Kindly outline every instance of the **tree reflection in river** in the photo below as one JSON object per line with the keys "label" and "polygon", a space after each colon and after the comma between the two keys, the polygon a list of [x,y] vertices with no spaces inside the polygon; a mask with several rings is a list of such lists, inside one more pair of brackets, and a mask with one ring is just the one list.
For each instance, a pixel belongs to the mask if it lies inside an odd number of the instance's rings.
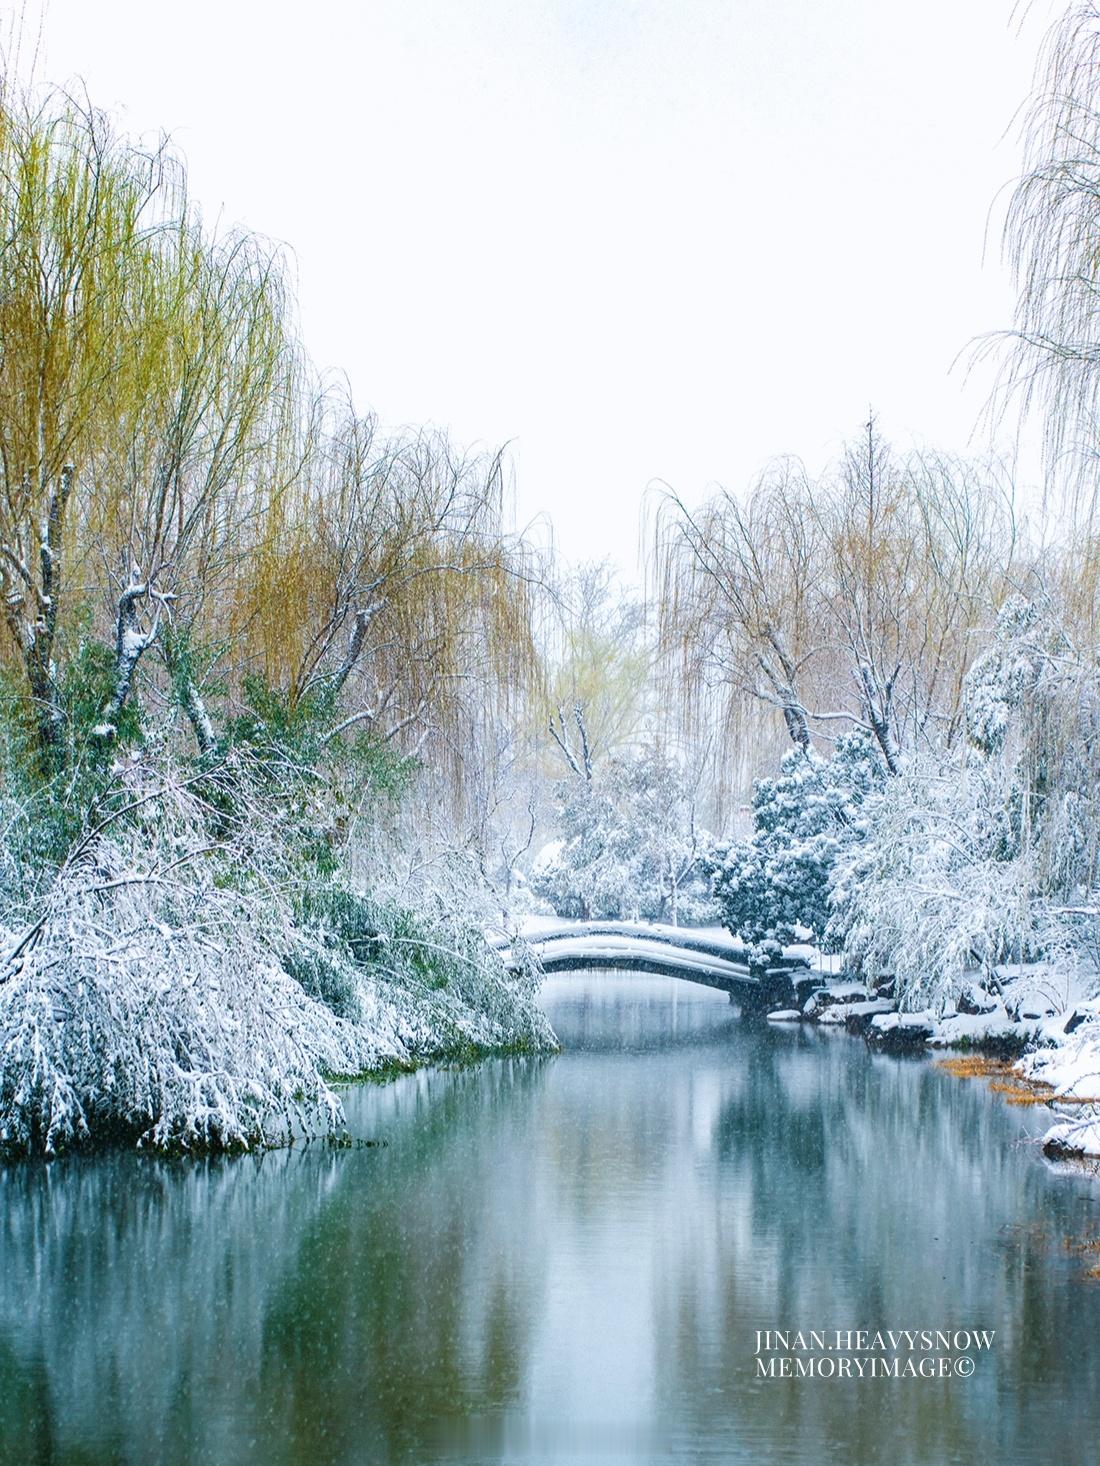
{"label": "tree reflection in river", "polygon": [[[0,1290],[0,1441],[10,1461],[282,1463],[662,1460],[915,1462],[1086,1461],[1100,1413],[1086,1374],[1100,1320],[1100,1296],[1060,1243],[1098,1231],[1095,1182],[1054,1176],[1033,1147],[1012,1144],[1043,1122],[927,1065],[878,1057],[844,1035],[744,1027],[724,996],[667,979],[578,975],[549,980],[545,998],[567,1049],[561,1056],[424,1072],[348,1096],[354,1131],[387,1146],[335,1152],[316,1147],[243,1160],[174,1165],[121,1155],[1,1171],[4,1265]],[[756,1329],[995,1328],[996,1344],[969,1381],[774,1381],[755,1378]]]}

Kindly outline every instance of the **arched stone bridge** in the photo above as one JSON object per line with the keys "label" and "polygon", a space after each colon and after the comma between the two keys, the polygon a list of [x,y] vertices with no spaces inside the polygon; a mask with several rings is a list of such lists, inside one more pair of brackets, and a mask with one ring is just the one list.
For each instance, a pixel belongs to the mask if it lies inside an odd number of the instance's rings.
{"label": "arched stone bridge", "polygon": [[775,966],[762,971],[750,965],[745,945],[724,933],[635,922],[612,921],[572,922],[543,927],[535,925],[521,933],[524,939],[537,954],[545,973],[596,968],[644,972],[674,977],[726,991],[746,1008],[767,1010],[800,1000],[800,988],[811,989],[819,981],[801,955],[784,955]]}

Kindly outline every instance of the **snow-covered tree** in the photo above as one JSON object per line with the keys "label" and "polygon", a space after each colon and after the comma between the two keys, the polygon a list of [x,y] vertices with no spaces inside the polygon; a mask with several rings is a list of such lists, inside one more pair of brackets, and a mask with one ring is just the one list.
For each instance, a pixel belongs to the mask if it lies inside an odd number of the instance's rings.
{"label": "snow-covered tree", "polygon": [[833,933],[842,938],[847,961],[870,974],[894,976],[901,999],[911,1006],[937,1005],[957,997],[975,978],[995,988],[999,964],[1056,960],[1062,967],[1080,965],[1097,945],[1095,899],[1100,780],[1095,750],[1100,746],[1100,682],[1095,655],[1077,650],[1049,596],[1006,600],[987,643],[965,677],[967,745],[947,757],[917,759],[888,784],[877,801],[868,838],[837,864],[830,893]]}
{"label": "snow-covered tree", "polygon": [[[0,687],[0,1149],[50,1151],[115,1134],[160,1147],[232,1148],[326,1127],[340,1115],[330,1079],[386,1058],[412,1059],[459,1048],[553,1041],[535,1002],[531,964],[505,964],[485,941],[484,879],[461,836],[430,850],[405,827],[378,850],[382,794],[413,787],[430,811],[468,809],[489,770],[483,754],[537,685],[533,552],[507,525],[501,455],[466,454],[432,430],[380,434],[373,419],[321,384],[298,342],[290,283],[279,254],[253,234],[210,231],[188,200],[184,164],[166,145],[150,153],[115,131],[107,117],[59,93],[37,100],[0,90]],[[395,883],[394,871],[419,863],[421,875]]]}
{"label": "snow-covered tree", "polygon": [[838,739],[831,760],[812,750],[795,749],[785,755],[777,778],[758,780],[752,793],[753,829],[749,837],[720,849],[714,867],[714,890],[725,926],[748,942],[771,950],[792,940],[801,927],[820,942],[826,938],[830,919],[829,886],[837,856],[864,839],[885,774],[881,757],[867,736],[852,733]]}
{"label": "snow-covered tree", "polygon": [[693,791],[677,761],[651,745],[639,752],[608,758],[590,778],[570,778],[559,783],[560,844],[552,857],[533,871],[532,887],[559,915],[584,918],[649,919],[675,923],[704,921],[711,914],[706,885],[706,854],[710,838],[696,828]]}
{"label": "snow-covered tree", "polygon": [[1052,926],[1034,900],[1033,868],[1013,829],[1010,792],[1002,765],[975,760],[960,769],[922,761],[912,764],[882,791],[867,838],[836,862],[829,893],[832,933],[842,939],[847,967],[872,979],[894,978],[900,1000],[908,1007],[925,1008],[956,998],[976,979],[994,988],[998,963],[1036,959],[1057,939]]}

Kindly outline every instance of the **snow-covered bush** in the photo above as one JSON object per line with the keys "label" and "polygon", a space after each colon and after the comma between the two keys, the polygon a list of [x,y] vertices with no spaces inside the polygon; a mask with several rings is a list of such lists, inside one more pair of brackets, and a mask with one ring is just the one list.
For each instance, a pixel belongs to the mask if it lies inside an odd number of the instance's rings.
{"label": "snow-covered bush", "polygon": [[141,1138],[158,1147],[240,1147],[285,1136],[296,1123],[312,1129],[333,1124],[340,1110],[321,1073],[350,1068],[351,1040],[328,1009],[307,998],[278,962],[277,948],[289,938],[288,910],[238,828],[212,839],[208,790],[140,766],[121,780],[117,801],[71,850],[42,903],[5,941],[0,989],[0,1142],[6,1150],[53,1152],[80,1140],[115,1135]]}
{"label": "snow-covered bush", "polygon": [[938,1008],[961,995],[976,978],[988,988],[997,988],[997,966],[1059,956],[1070,961],[1073,928],[1037,895],[1034,854],[1021,848],[1013,826],[1011,793],[1002,764],[977,760],[958,768],[918,762],[891,779],[876,802],[868,837],[838,860],[831,883],[831,933],[842,940],[846,966],[871,978],[894,977],[901,1002],[909,1008]]}
{"label": "snow-covered bush", "polygon": [[167,755],[134,759],[119,769],[42,896],[4,902],[0,956],[0,1150],[52,1154],[80,1142],[118,1137],[161,1149],[236,1149],[333,1130],[343,1115],[331,1081],[392,1059],[407,1061],[470,1046],[552,1044],[552,1035],[535,1002],[532,970],[511,977],[469,916],[375,903],[352,889],[338,864],[318,861],[315,836],[324,809],[307,778],[273,790],[269,772],[237,754],[212,767],[176,766]]}
{"label": "snow-covered bush", "polygon": [[429,880],[371,883],[370,891],[351,885],[341,873],[328,882],[311,884],[295,907],[297,945],[284,961],[308,990],[339,1012],[358,1022],[380,1000],[418,1019],[418,1034],[407,1027],[402,1040],[413,1057],[442,1053],[449,1049],[521,1046],[538,1049],[554,1045],[553,1033],[536,1001],[540,973],[530,961],[519,960],[507,971],[485,937],[487,923],[477,919],[493,910],[488,891],[478,889],[476,874],[457,852],[450,851]]}
{"label": "snow-covered bush", "polygon": [[592,777],[567,779],[559,786],[561,839],[556,849],[532,870],[531,888],[561,916],[588,919],[645,919],[698,925],[713,917],[707,882],[708,836],[695,827],[693,796],[676,761],[652,746],[638,753],[608,758]]}
{"label": "snow-covered bush", "polygon": [[867,839],[838,862],[831,884],[831,933],[842,940],[847,963],[873,976],[892,975],[902,1002],[911,1007],[939,1006],[957,997],[974,978],[996,988],[1000,963],[1053,962],[1060,968],[1094,967],[1099,929],[1095,901],[1100,780],[1095,754],[1100,731],[1100,680],[1093,658],[1076,651],[1049,600],[1011,597],[1001,610],[986,647],[965,677],[967,743],[949,756],[913,761],[885,786]]}
{"label": "snow-covered bush", "polygon": [[784,757],[777,778],[758,780],[753,793],[753,831],[749,837],[721,849],[714,865],[714,890],[725,926],[751,944],[781,945],[794,939],[798,929],[807,929],[819,942],[825,939],[830,915],[829,888],[833,867],[841,852],[859,845],[866,833],[871,809],[885,779],[882,763],[869,740],[858,733],[839,737],[831,760],[813,751],[793,750]]}
{"label": "snow-covered bush", "polygon": [[1003,751],[1012,721],[1018,715],[1026,698],[1035,693],[1050,659],[1069,649],[1067,641],[1050,619],[1048,606],[1018,594],[1009,597],[999,611],[987,646],[972,663],[964,678],[964,705],[968,740],[975,749],[990,756]]}

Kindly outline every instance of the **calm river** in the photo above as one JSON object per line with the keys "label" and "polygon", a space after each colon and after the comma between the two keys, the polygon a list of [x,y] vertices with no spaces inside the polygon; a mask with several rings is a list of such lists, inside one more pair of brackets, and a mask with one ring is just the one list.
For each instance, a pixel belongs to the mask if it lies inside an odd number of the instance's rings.
{"label": "calm river", "polygon": [[[325,1466],[329,1463],[663,1462],[782,1463],[1086,1463],[1100,1460],[1100,1287],[1074,1246],[1100,1236],[1100,1182],[1052,1172],[1032,1142],[1048,1114],[1008,1106],[980,1081],[959,1082],[925,1062],[878,1057],[844,1034],[742,1027],[725,996],[670,979],[596,974],[548,979],[543,998],[567,1050],[557,1057],[431,1070],[347,1096],[353,1133],[376,1144],[338,1152],[319,1147],[215,1163],[163,1163],[120,1154],[0,1170],[0,1459],[15,1462]],[[760,1378],[755,1354],[758,1329],[827,1333],[859,1329],[994,1330],[970,1378]]]}

